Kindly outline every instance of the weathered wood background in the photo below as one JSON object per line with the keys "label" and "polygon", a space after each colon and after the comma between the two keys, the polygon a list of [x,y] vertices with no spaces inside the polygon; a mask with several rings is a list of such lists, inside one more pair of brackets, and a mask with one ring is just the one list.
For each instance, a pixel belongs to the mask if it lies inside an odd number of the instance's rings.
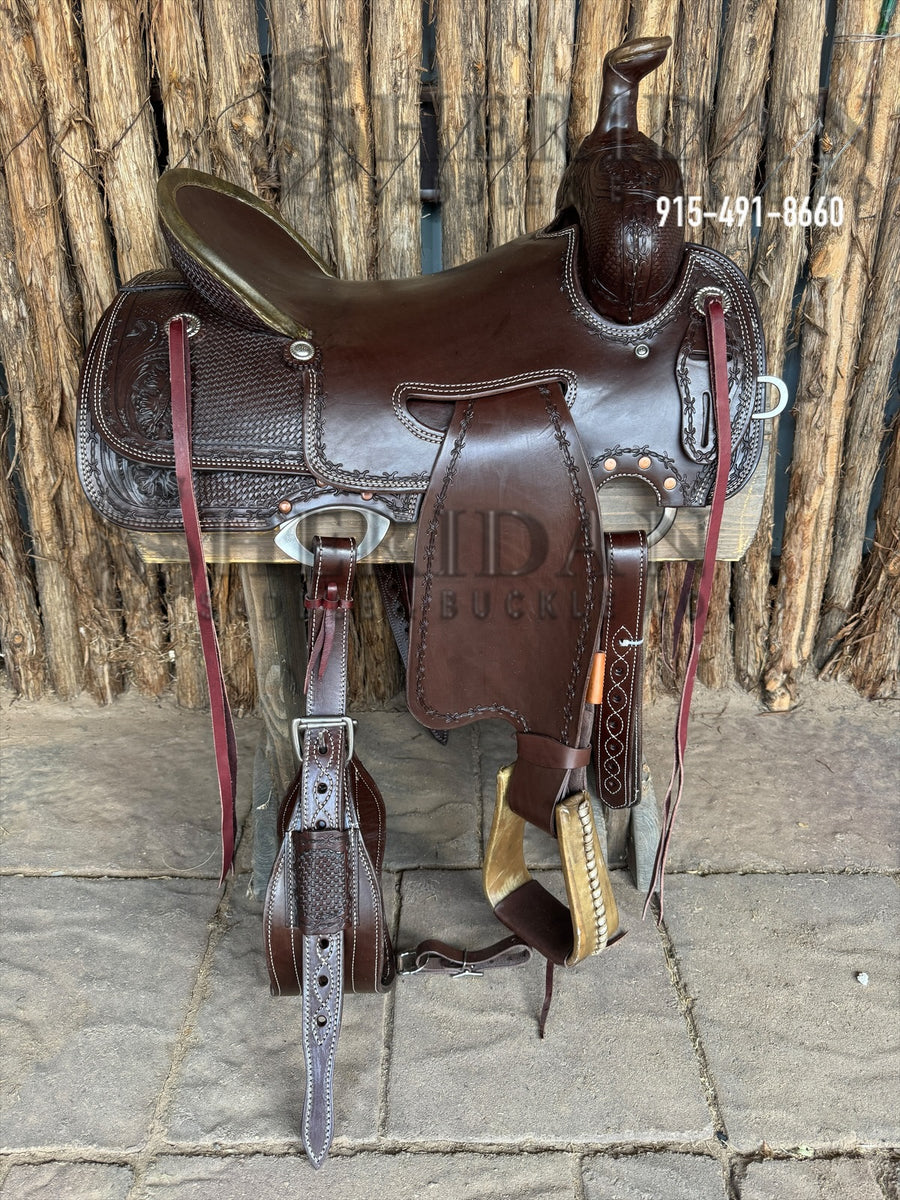
{"label": "weathered wood background", "polygon": [[[787,358],[799,365],[789,438],[772,478],[762,528],[745,562],[718,567],[716,614],[704,646],[703,679],[714,687],[736,679],[777,708],[794,704],[806,673],[847,677],[867,696],[897,695],[900,648],[900,439],[891,435],[900,303],[900,24],[890,0],[492,0],[268,0],[263,10],[250,0],[14,0],[0,3],[0,262],[0,347],[6,378],[0,445],[0,645],[9,682],[22,696],[90,694],[106,702],[130,684],[150,695],[172,688],[186,706],[205,702],[186,566],[144,565],[123,536],[96,518],[79,492],[73,446],[78,373],[86,338],[121,280],[165,262],[154,214],[155,178],[170,164],[211,170],[273,200],[344,277],[403,276],[420,271],[420,111],[434,105],[444,266],[451,266],[547,221],[566,157],[595,120],[603,55],[627,35],[671,35],[675,48],[641,97],[643,127],[681,157],[687,191],[713,210],[726,197],[763,195],[765,210],[780,210],[785,198],[842,198],[845,224],[814,229],[766,218],[758,235],[711,220],[691,233],[733,257],[751,276],[763,312],[772,374],[780,374]],[[235,567],[214,570],[214,594],[232,696],[244,707],[254,704],[254,680],[244,601]],[[393,691],[400,679],[377,619],[367,622],[356,693],[365,700]],[[656,680],[668,683],[668,659],[657,633]]]}

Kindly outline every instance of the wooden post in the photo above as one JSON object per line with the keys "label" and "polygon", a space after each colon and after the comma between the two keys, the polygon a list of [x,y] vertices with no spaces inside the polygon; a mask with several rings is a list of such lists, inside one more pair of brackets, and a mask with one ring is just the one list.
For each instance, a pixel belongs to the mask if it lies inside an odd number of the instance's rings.
{"label": "wooden post", "polygon": [[571,87],[571,98],[568,127],[568,141],[571,156],[594,126],[598,115],[602,84],[602,65],[606,54],[620,44],[625,34],[629,6],[626,0],[612,0],[608,3],[582,3],[579,7]]}
{"label": "wooden post", "polygon": [[[640,90],[637,111],[639,128],[654,140],[664,143],[667,130],[672,101],[675,61],[674,51],[670,50],[664,61],[647,80]],[[679,0],[636,0],[632,5],[628,34],[629,38],[670,36],[675,41],[677,33]]]}
{"label": "wooden post", "polygon": [[[884,136],[866,142],[866,129],[872,125],[876,80],[883,67],[883,42],[870,43],[866,37],[876,31],[882,0],[844,0],[838,6],[835,44],[823,140],[825,152],[811,206],[838,195],[845,205],[844,223],[812,226],[808,281],[803,300],[803,341],[791,475],[773,623],[772,648],[765,675],[766,703],[776,711],[791,707],[796,701],[796,685],[811,656],[829,565],[850,384],[854,370],[861,310],[877,226],[871,220],[867,228],[856,205],[864,175],[885,176],[892,147]],[[895,91],[886,93],[896,99],[900,76],[892,70]]]}
{"label": "wooden post", "polygon": [[159,82],[166,129],[169,167],[186,166],[205,171],[212,169],[209,120],[207,67],[202,29],[198,10],[194,0],[153,0],[150,17],[150,38],[153,62]]}
{"label": "wooden post", "polygon": [[[845,436],[839,498],[835,515],[833,552],[817,634],[816,666],[824,664],[839,645],[841,630],[853,615],[854,596],[859,578],[871,494],[879,464],[884,433],[886,403],[900,331],[900,306],[896,303],[900,290],[900,125],[894,121],[896,143],[892,167],[880,217],[880,234],[870,281],[863,305],[863,324]],[[877,116],[879,121],[887,119],[890,111],[887,107]],[[885,50],[900,49],[896,42]]]}
{"label": "wooden post", "polygon": [[443,268],[449,268],[474,259],[487,249],[489,240],[486,159],[486,135],[487,61],[485,0],[448,0],[440,5],[437,18],[436,55],[439,77],[437,105],[440,155],[440,185],[442,204]]}
{"label": "wooden post", "polygon": [[214,172],[266,198],[271,198],[273,190],[265,133],[264,79],[258,36],[256,0],[203,0],[203,30],[206,47],[207,76],[211,158]]}
{"label": "wooden post", "polygon": [[527,152],[527,102],[530,88],[529,55],[529,0],[509,0],[504,4],[489,5],[487,29],[488,67],[487,93],[489,246],[500,246],[525,233],[525,207]]}
{"label": "wooden post", "polygon": [[272,57],[271,62],[271,133],[280,188],[280,207],[287,220],[297,228],[325,261],[333,263],[334,259],[330,228],[324,196],[328,178],[327,159],[325,50],[322,42],[320,0],[267,0]]}
{"label": "wooden post", "polygon": [[[40,699],[47,685],[46,652],[34,578],[25,550],[23,532],[20,523],[11,475],[12,471],[8,453],[9,415],[8,397],[2,396],[0,400],[0,647],[8,679],[15,693],[31,700]],[[0,319],[6,320],[5,306],[0,303]]]}
{"label": "wooden post", "polygon": [[122,634],[116,612],[113,573],[103,536],[77,485],[74,456],[74,420],[80,345],[78,309],[67,265],[66,244],[48,152],[48,135],[31,30],[16,24],[8,7],[0,11],[0,92],[3,108],[0,141],[6,184],[0,193],[0,241],[9,289],[3,291],[4,320],[0,329],[0,347],[10,386],[19,473],[27,498],[50,678],[58,694],[69,699],[86,686],[97,699],[108,700],[123,687],[118,657]]}
{"label": "wooden post", "polygon": [[371,95],[377,227],[376,269],[379,278],[399,278],[415,276],[421,272],[421,237],[419,96],[422,48],[421,5],[415,0],[373,0],[370,36]]}
{"label": "wooden post", "polygon": [[[771,71],[768,128],[765,147],[766,178],[761,190],[766,210],[780,211],[786,198],[809,195],[817,112],[821,46],[825,19],[825,0],[781,0],[778,6]],[[737,679],[749,690],[758,687],[768,650],[774,487],[774,471],[770,473],[759,531],[744,561],[734,567],[735,654]],[[797,225],[774,219],[762,223],[750,280],[759,304],[766,338],[769,373],[778,376],[783,370],[795,284],[805,256],[805,231]]]}
{"label": "wooden post", "polygon": [[895,421],[891,446],[885,472],[883,498],[879,509],[872,549],[862,577],[857,599],[858,618],[847,640],[849,678],[861,693],[872,698],[897,698],[900,693],[900,606],[897,599],[900,574],[900,421]]}
{"label": "wooden post", "polygon": [[552,219],[555,213],[555,196],[566,165],[566,131],[573,63],[575,16],[575,0],[531,0],[531,117],[528,130],[529,141],[525,209],[525,229],[530,232],[540,229]]}

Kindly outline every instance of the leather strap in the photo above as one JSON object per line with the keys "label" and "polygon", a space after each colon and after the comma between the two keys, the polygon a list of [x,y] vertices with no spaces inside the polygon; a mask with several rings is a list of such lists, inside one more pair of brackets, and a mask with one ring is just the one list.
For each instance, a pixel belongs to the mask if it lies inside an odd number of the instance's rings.
{"label": "leather strap", "polygon": [[594,708],[593,746],[599,798],[609,807],[618,809],[637,805],[641,795],[642,749],[642,690],[644,666],[644,616],[646,601],[648,554],[646,536],[642,531],[606,534],[604,539],[607,567],[607,606],[600,643],[605,663],[605,674],[602,699]]}
{"label": "leather strap", "polygon": [[355,567],[355,545],[352,539],[314,539],[314,561],[309,598],[309,651],[300,792],[288,820],[287,843],[291,848],[286,869],[304,911],[301,933],[303,1049],[306,1068],[306,1084],[301,1119],[302,1141],[308,1157],[316,1168],[324,1161],[332,1140],[334,1119],[333,1080],[343,1000],[345,932],[351,925],[349,857],[345,791],[349,753],[346,702],[347,654],[353,578]]}
{"label": "leather strap", "polygon": [[714,483],[690,642],[688,660],[680,698],[676,722],[673,768],[663,807],[663,829],[657,851],[651,883],[644,904],[645,915],[653,893],[658,890],[660,899],[658,921],[662,921],[664,902],[664,871],[674,823],[684,786],[684,756],[686,747],[690,707],[713,584],[717,549],[731,464],[731,425],[727,362],[727,344],[724,311],[721,300],[713,296],[706,302],[706,320],[717,450]]}
{"label": "leather strap", "polygon": [[461,949],[434,938],[423,940],[413,949],[398,955],[398,973],[408,975],[424,973],[450,974],[455,977],[483,975],[484,970],[523,965],[531,959],[531,948],[513,934],[487,947],[475,950]]}
{"label": "leather strap", "polygon": [[171,406],[176,476],[183,524],[186,538],[210,704],[217,774],[220,797],[222,858],[220,884],[233,866],[236,838],[237,750],[232,716],[226,693],[218,640],[212,612],[212,603],[193,479],[190,352],[186,317],[178,314],[169,321],[168,329]]}

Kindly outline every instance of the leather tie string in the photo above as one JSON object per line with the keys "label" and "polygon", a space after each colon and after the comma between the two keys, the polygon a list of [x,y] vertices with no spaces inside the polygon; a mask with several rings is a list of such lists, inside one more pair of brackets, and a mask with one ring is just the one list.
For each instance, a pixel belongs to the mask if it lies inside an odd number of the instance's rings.
{"label": "leather tie string", "polygon": [[332,583],[328,585],[325,598],[305,597],[305,608],[314,614],[313,620],[319,619],[318,628],[314,638],[308,661],[303,690],[304,694],[308,693],[314,669],[320,681],[324,677],[335,638],[337,612],[348,611],[353,607],[353,600],[340,598],[337,585]]}
{"label": "leather tie string", "polygon": [[226,693],[218,639],[212,612],[212,604],[192,470],[192,432],[190,355],[186,317],[178,314],[169,321],[168,330],[171,405],[175,466],[180,505],[187,545],[206,676],[209,693],[216,765],[220,798],[222,859],[220,877],[221,884],[233,865],[236,837],[237,750],[232,716]]}
{"label": "leather tie string", "polygon": [[[675,818],[682,794],[684,782],[684,763],[690,707],[713,584],[717,548],[731,466],[731,424],[727,364],[727,346],[724,310],[720,298],[713,297],[706,304],[706,317],[717,450],[715,476],[694,618],[692,625],[688,660],[677,713],[673,767],[663,807],[663,827],[643,911],[645,916],[653,893],[658,890],[660,899],[658,923],[662,920],[664,903],[664,870]],[[687,597],[683,594],[679,609],[679,627]],[[687,579],[693,581],[693,570],[689,570]]]}

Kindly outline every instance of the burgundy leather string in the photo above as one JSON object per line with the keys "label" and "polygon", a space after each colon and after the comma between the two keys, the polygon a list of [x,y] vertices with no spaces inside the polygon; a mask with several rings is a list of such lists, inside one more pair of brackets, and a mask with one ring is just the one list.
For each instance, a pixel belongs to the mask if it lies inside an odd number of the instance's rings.
{"label": "burgundy leather string", "polygon": [[654,891],[659,890],[660,902],[658,921],[662,921],[664,900],[664,870],[674,822],[683,789],[683,772],[690,707],[713,584],[717,549],[731,465],[731,426],[727,366],[727,345],[723,306],[720,299],[712,298],[706,304],[706,319],[717,448],[716,469],[694,619],[692,626],[688,661],[677,714],[673,768],[664,803],[663,828],[655,860],[652,880],[644,904],[645,916]]}
{"label": "burgundy leather string", "polygon": [[212,604],[192,473],[192,438],[190,354],[185,316],[179,315],[171,319],[168,327],[172,422],[176,476],[183,522],[188,548],[195,602],[210,700],[215,755],[221,806],[221,842],[222,846],[221,883],[233,865],[236,835],[235,807],[237,771],[237,752],[232,716],[226,695],[218,639],[212,614]]}

